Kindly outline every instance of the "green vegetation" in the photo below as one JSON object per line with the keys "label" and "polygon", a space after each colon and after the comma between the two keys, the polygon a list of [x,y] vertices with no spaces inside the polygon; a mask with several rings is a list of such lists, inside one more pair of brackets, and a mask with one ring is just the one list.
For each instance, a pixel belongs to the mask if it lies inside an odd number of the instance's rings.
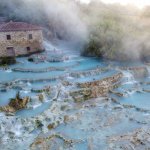
{"label": "green vegetation", "polygon": [[[122,61],[131,60],[136,60],[149,59],[150,57],[150,51],[149,53],[150,46],[148,40],[150,36],[150,20],[149,22],[150,12],[148,8],[146,8],[141,11],[136,8],[128,6],[112,5],[105,5],[97,2],[93,2],[86,8],[86,12],[88,12],[87,19],[87,20],[91,20],[93,22],[90,22],[88,28],[90,32],[89,31],[89,36],[84,48],[82,54],[88,56],[95,56],[102,57],[113,60],[118,60]],[[93,15],[94,12],[94,17]]]}
{"label": "green vegetation", "polygon": [[15,57],[4,57],[0,58],[0,65],[3,66],[12,64],[16,63],[16,61]]}
{"label": "green vegetation", "polygon": [[7,18],[7,20],[19,21],[23,21],[39,25],[44,27],[44,33],[46,38],[50,39],[54,38],[68,41],[74,43],[74,47],[78,49],[84,45],[82,52],[83,55],[90,56],[95,56],[118,60],[140,60],[144,59],[149,60],[150,56],[150,52],[149,51],[150,47],[149,43],[150,31],[150,6],[148,6],[142,10],[130,5],[124,6],[117,4],[104,4],[100,2],[96,1],[92,1],[89,5],[82,4],[73,0],[62,0],[61,2],[58,0],[44,0],[34,0],[30,1],[22,0],[10,0],[4,1],[0,0],[0,16],[3,16]]}
{"label": "green vegetation", "polygon": [[30,57],[28,59],[29,62],[34,62],[34,59]]}

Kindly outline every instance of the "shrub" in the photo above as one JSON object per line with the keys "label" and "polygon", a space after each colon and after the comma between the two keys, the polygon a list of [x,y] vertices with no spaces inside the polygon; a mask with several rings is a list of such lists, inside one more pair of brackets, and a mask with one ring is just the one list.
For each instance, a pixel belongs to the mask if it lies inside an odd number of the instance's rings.
{"label": "shrub", "polygon": [[28,58],[29,63],[30,62],[34,62],[34,59],[30,57],[31,58]]}
{"label": "shrub", "polygon": [[4,58],[0,58],[0,65],[6,65],[15,64],[16,62],[16,61],[15,57],[2,57]]}

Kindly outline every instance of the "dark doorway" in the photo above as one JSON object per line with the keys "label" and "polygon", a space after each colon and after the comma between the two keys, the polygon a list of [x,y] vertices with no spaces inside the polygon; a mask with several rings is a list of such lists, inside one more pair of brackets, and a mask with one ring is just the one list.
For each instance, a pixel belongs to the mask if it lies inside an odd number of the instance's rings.
{"label": "dark doorway", "polygon": [[27,52],[30,52],[31,48],[29,47],[27,47]]}
{"label": "dark doorway", "polygon": [[15,56],[15,52],[13,47],[7,47],[7,53],[8,57],[14,57]]}

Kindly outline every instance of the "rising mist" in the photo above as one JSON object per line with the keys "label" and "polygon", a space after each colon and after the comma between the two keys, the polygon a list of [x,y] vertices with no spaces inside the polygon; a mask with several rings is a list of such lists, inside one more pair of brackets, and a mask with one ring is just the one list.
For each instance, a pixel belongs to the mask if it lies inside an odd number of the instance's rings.
{"label": "rising mist", "polygon": [[80,47],[82,54],[89,56],[98,56],[110,59],[125,60],[145,60],[149,59],[150,53],[150,45],[149,41],[150,33],[150,11],[149,7],[145,8],[142,10],[130,5],[126,6],[122,6],[119,4],[104,4],[101,2],[93,1],[87,5],[74,0],[12,0],[4,1],[0,0],[0,15],[7,17],[7,20],[21,21],[25,21],[31,23],[38,24],[44,27],[44,33],[45,37],[49,40],[57,39],[61,40],[65,40],[71,42]]}

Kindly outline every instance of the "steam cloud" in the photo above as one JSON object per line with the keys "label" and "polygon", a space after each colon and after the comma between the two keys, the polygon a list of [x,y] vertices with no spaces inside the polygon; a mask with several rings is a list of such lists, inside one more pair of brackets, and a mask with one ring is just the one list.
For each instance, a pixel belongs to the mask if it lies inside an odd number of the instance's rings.
{"label": "steam cloud", "polygon": [[150,44],[149,40],[150,34],[150,11],[149,7],[142,10],[140,10],[130,5],[126,6],[122,6],[118,4],[104,4],[95,0],[88,4],[83,4],[76,0],[11,0],[3,1],[5,0],[0,0],[0,16],[7,16],[8,20],[12,19],[16,21],[26,21],[31,23],[35,23],[41,25],[45,27],[45,34],[48,39],[55,38],[69,41],[74,43],[78,46],[85,46],[84,54],[88,55],[92,55],[101,56],[111,59],[118,59],[122,60],[127,58],[132,60],[139,59],[147,59],[150,55]]}

